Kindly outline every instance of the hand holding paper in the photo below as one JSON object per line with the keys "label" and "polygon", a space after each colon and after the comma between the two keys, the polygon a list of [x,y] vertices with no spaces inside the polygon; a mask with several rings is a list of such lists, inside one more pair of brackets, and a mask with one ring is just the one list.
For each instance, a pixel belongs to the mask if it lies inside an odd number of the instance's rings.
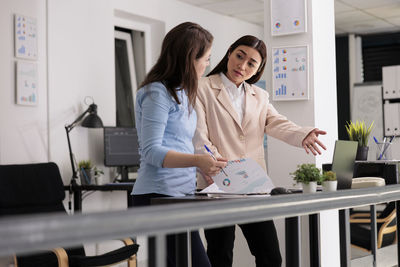
{"label": "hand holding paper", "polygon": [[271,180],[267,175],[263,168],[256,162],[249,158],[229,161],[227,166],[225,170],[226,175],[222,172],[217,175],[213,177],[214,184],[201,191],[203,193],[208,193],[212,190],[219,190],[217,192],[221,192],[239,194],[262,193],[269,193],[274,186]]}

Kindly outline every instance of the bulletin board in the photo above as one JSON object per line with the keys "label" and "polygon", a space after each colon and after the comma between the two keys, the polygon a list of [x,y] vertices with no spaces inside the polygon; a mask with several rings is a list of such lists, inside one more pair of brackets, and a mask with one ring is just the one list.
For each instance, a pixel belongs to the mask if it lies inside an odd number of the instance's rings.
{"label": "bulletin board", "polygon": [[20,58],[26,59],[30,59],[34,60],[37,59],[38,50],[37,41],[37,23],[36,19],[21,15],[15,14],[14,18],[15,28],[14,26],[15,34],[15,57]]}
{"label": "bulletin board", "polygon": [[38,79],[38,72],[36,63],[30,62],[18,61],[16,68],[16,103],[22,105],[26,105],[33,106],[37,105],[38,91],[38,85],[37,87]]}
{"label": "bulletin board", "polygon": [[273,36],[303,33],[307,31],[306,0],[270,0],[271,22],[271,35]]}
{"label": "bulletin board", "polygon": [[[366,125],[370,125],[374,121],[374,126],[371,132],[369,139],[369,145],[374,143],[372,136],[375,136],[378,140],[382,140],[384,136],[384,125],[383,120],[384,116],[383,111],[382,88],[381,84],[366,83],[364,84],[359,83],[354,85],[353,90],[353,94],[350,105],[351,109],[351,119],[354,123],[357,120],[361,121],[365,121]],[[373,149],[370,145],[370,150],[376,149],[375,145]],[[371,154],[375,155],[374,153]]]}
{"label": "bulletin board", "polygon": [[283,47],[278,47],[272,48],[272,90],[273,100],[276,101],[305,100],[309,100],[309,93],[308,86],[309,88],[308,70],[309,66],[308,59],[308,45],[303,46]]}

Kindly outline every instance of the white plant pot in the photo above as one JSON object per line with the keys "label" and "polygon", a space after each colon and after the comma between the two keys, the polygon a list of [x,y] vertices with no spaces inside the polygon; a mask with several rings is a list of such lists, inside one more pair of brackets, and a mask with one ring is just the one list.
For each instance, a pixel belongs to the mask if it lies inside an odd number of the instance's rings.
{"label": "white plant pot", "polygon": [[336,191],[337,189],[337,181],[325,181],[323,182],[322,183],[322,190],[326,192]]}
{"label": "white plant pot", "polygon": [[309,182],[308,184],[302,183],[303,193],[315,193],[317,188],[317,182]]}
{"label": "white plant pot", "polygon": [[101,176],[95,176],[95,181],[96,185],[102,185],[103,183],[103,176],[99,175]]}

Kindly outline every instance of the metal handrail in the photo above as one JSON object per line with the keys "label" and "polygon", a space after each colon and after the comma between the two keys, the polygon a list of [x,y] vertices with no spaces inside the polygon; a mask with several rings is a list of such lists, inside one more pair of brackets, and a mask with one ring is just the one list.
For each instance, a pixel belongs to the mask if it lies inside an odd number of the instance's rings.
{"label": "metal handrail", "polygon": [[267,197],[250,197],[217,201],[207,201],[133,208],[121,211],[112,211],[70,216],[63,214],[50,214],[27,216],[3,217],[0,221],[0,256],[3,256],[60,246],[67,246],[130,236],[138,236],[143,235],[148,236],[182,232],[187,230],[236,224],[317,213],[323,210],[340,209],[393,201],[400,199],[400,185],[387,185],[389,186],[349,190],[342,190],[335,192],[319,192],[315,194],[296,194]]}

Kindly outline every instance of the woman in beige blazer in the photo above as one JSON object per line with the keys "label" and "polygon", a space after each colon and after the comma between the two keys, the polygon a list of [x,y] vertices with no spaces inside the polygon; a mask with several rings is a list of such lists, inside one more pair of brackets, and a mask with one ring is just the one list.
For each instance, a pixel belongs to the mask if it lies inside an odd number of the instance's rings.
{"label": "woman in beige blazer", "polygon": [[[320,147],[327,149],[318,139],[318,135],[327,133],[316,128],[310,127],[301,127],[290,121],[284,116],[278,113],[269,101],[268,93],[253,84],[259,80],[264,70],[266,59],[266,48],[264,42],[253,36],[243,36],[230,46],[226,54],[219,64],[205,77],[200,80],[195,109],[198,117],[196,133],[193,140],[196,153],[205,153],[204,144],[217,156],[232,160],[242,158],[252,158],[266,170],[263,143],[264,133],[294,146],[303,147],[307,153],[321,154]],[[257,267],[264,266],[281,266],[281,257],[275,227],[272,221],[239,225],[255,258]],[[219,267],[232,266],[235,225],[214,229],[206,229],[205,234],[208,244],[207,253],[213,267]],[[203,188],[212,183],[212,178],[204,175],[198,179],[198,187]]]}

